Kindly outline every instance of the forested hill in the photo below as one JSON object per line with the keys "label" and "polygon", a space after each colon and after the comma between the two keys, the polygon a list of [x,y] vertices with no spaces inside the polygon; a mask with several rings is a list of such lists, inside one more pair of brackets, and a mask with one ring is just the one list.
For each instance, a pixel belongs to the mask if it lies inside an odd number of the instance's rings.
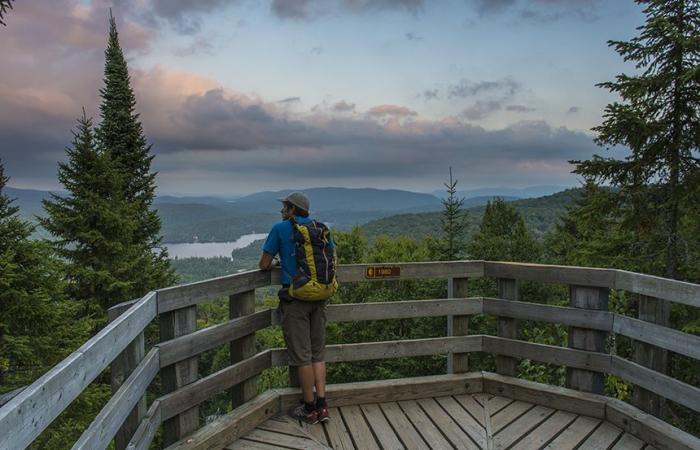
{"label": "forested hill", "polygon": [[[430,235],[436,236],[441,233],[441,225],[440,220],[442,212],[424,212],[426,213],[402,214],[396,215],[371,221],[362,226],[365,236],[371,241],[382,235],[392,237],[409,236],[420,240]],[[552,195],[536,198],[516,200],[509,203],[522,213],[528,227],[535,236],[541,236],[552,228],[557,222],[568,206],[572,204],[581,194],[580,189],[569,189]],[[469,236],[478,228],[486,206],[482,205],[465,209],[467,220],[467,235]]]}

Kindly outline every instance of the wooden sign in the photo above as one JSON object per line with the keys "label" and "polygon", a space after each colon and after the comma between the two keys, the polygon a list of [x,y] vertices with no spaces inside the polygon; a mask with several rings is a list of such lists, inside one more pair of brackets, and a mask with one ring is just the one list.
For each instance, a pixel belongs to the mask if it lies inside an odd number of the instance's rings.
{"label": "wooden sign", "polygon": [[400,277],[400,267],[396,266],[373,266],[367,268],[365,276],[369,279],[386,278],[396,278]]}

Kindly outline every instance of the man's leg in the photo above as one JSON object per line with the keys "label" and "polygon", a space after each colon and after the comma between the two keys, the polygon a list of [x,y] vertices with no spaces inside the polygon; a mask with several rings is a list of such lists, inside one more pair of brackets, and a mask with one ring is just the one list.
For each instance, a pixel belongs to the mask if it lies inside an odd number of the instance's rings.
{"label": "man's leg", "polygon": [[325,398],[326,378],[326,369],[325,362],[314,362],[312,366],[314,378],[314,384],[316,389],[316,393],[318,397]]}
{"label": "man's leg", "polygon": [[[315,366],[315,363],[298,367],[298,373],[300,384],[302,389],[303,399],[305,403],[309,403],[314,402]],[[325,385],[324,387],[324,393],[325,391]]]}

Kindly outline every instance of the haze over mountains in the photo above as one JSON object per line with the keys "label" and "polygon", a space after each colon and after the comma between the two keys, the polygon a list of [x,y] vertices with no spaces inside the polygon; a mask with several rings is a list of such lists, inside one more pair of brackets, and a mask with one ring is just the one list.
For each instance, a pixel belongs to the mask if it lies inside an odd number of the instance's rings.
{"label": "haze over mountains", "polygon": [[[291,190],[260,192],[238,198],[223,198],[212,196],[184,197],[166,196],[157,197],[154,206],[162,220],[162,234],[165,243],[190,242],[218,242],[234,240],[244,234],[266,232],[272,223],[279,220],[280,203],[276,199],[286,196]],[[348,188],[328,187],[304,189],[312,202],[312,211],[315,217],[331,224],[334,228],[344,229],[401,214],[412,214],[441,211],[442,206],[440,198],[445,195],[444,191],[435,191],[435,195],[399,190],[386,190],[367,188],[352,189]],[[461,197],[465,197],[464,208],[472,208],[482,206],[496,195],[509,201],[530,197],[546,192],[561,190],[558,186],[539,186],[525,189],[494,188],[459,192]],[[41,200],[50,194],[45,191],[6,188],[7,196],[14,198],[22,216],[31,219],[43,213]]]}

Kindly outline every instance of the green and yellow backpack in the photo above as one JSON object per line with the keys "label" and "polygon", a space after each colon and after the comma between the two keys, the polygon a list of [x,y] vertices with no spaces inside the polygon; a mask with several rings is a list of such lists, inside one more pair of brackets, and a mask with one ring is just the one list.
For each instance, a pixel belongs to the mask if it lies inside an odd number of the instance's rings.
{"label": "green and yellow backpack", "polygon": [[297,268],[296,274],[291,276],[292,280],[288,293],[294,298],[306,301],[323,301],[331,297],[338,290],[338,283],[336,279],[336,255],[329,229],[325,224],[312,220],[305,224],[299,224],[292,217],[290,221],[293,227],[293,238],[295,245],[295,253]]}

